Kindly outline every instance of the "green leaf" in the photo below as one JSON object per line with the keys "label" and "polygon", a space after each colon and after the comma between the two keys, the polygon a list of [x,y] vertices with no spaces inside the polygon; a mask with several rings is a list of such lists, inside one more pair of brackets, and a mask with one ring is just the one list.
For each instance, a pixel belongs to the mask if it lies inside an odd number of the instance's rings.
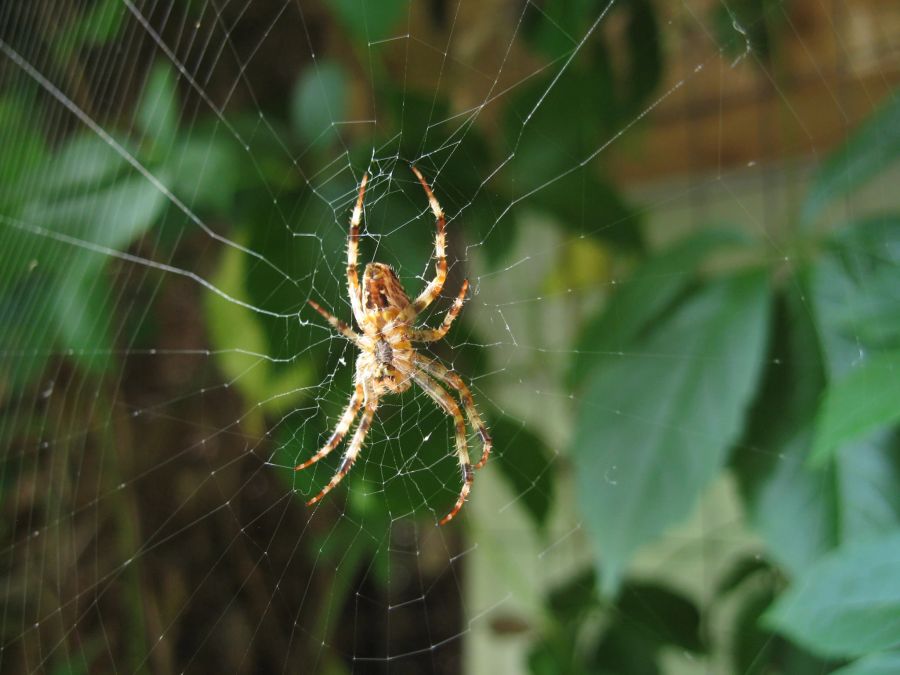
{"label": "green leaf", "polygon": [[159,219],[167,202],[166,196],[154,185],[141,175],[133,178],[122,180],[104,189],[50,201],[34,201],[24,209],[22,219],[26,222],[81,239],[95,245],[119,250],[123,249],[138,236],[142,234]]}
{"label": "green leaf", "polygon": [[192,208],[203,208],[227,213],[233,207],[240,176],[240,161],[236,147],[225,139],[195,131],[176,141],[165,165],[172,177],[171,182],[175,192],[182,200]]}
{"label": "green leaf", "polygon": [[900,643],[900,553],[900,530],[890,535],[842,547],[819,561],[780,598],[766,617],[768,625],[818,654],[836,657],[862,656],[876,651],[894,648]]}
{"label": "green leaf", "polygon": [[847,375],[830,385],[818,416],[811,460],[819,466],[832,454],[835,449],[900,420],[900,351],[873,356]]}
{"label": "green leaf", "polygon": [[291,106],[291,122],[298,136],[307,143],[319,145],[333,142],[339,138],[339,131],[335,124],[344,120],[346,112],[348,83],[346,74],[339,63],[327,61],[318,61],[304,70],[293,92]]}
{"label": "green leaf", "polygon": [[[46,160],[48,153],[44,139],[35,119],[33,112],[37,105],[33,97],[23,93],[16,95],[7,94],[0,97],[0,136],[3,140],[7,151],[0,153],[0,206],[7,209],[5,215],[10,215],[9,210],[13,205],[17,206],[29,198],[36,182],[32,177],[46,166]],[[30,190],[23,190],[23,184],[27,185]]]}
{"label": "green leaf", "polygon": [[822,326],[823,340],[831,358],[832,370],[836,376],[853,367],[860,355],[860,348],[867,350],[900,347],[900,284],[895,283],[900,265],[900,213],[880,213],[849,223],[833,236],[827,255],[817,264],[813,294],[819,321]]}
{"label": "green leaf", "polygon": [[866,120],[862,124],[841,147],[825,160],[817,172],[802,211],[802,220],[808,223],[818,216],[828,203],[855,190],[874,175],[900,159],[900,95],[893,91],[881,105],[879,109]]}
{"label": "green leaf", "polygon": [[[813,267],[809,295],[829,381],[837,383],[853,374],[861,360],[896,351],[900,345],[900,335],[883,328],[878,331],[856,329],[868,325],[890,326],[900,309],[896,271],[900,265],[900,216],[896,214],[877,214],[853,223],[836,233],[826,255]],[[844,444],[833,456],[833,476],[822,474],[822,486],[833,486],[835,490],[838,539],[842,542],[855,541],[883,534],[900,527],[900,492],[896,489],[900,476],[900,446],[897,435],[885,430]],[[878,334],[875,341],[867,342],[873,334]]]}
{"label": "green leaf", "polygon": [[692,600],[674,590],[659,585],[643,582],[632,582],[625,585],[616,603],[616,622],[631,631],[640,633],[647,640],[660,645],[671,645],[690,652],[699,653],[705,651],[701,634],[701,612]]}
{"label": "green leaf", "polygon": [[900,652],[895,651],[875,654],[863,658],[833,672],[832,675],[895,675],[900,672]]}
{"label": "green leaf", "polygon": [[112,343],[110,327],[113,320],[112,310],[115,304],[111,286],[105,276],[103,266],[94,265],[89,257],[75,256],[73,265],[67,266],[65,273],[60,278],[52,295],[52,305],[60,341],[70,352],[70,357],[87,372],[102,373],[112,363]]}
{"label": "green leaf", "polygon": [[775,308],[770,351],[765,360],[767,371],[751,413],[746,433],[735,454],[734,466],[750,523],[766,542],[769,556],[792,575],[802,574],[808,566],[837,544],[837,526],[835,519],[838,508],[833,469],[813,471],[807,463],[812,432],[812,421],[826,382],[825,368],[808,304],[804,299],[802,279],[796,278],[782,290]]}
{"label": "green leaf", "polygon": [[[0,361],[0,380],[4,389],[16,392],[30,384],[41,374],[52,352],[54,336],[52,320],[53,315],[47,299],[54,280],[46,274],[36,272],[19,280],[8,288],[0,288],[0,348],[5,356]],[[0,235],[0,246],[4,241]]]}
{"label": "green leaf", "polygon": [[[510,486],[513,494],[517,495],[517,503],[522,506],[538,527],[543,527],[546,523],[555,497],[555,455],[540,438],[529,431],[525,425],[502,415],[492,420],[490,424],[495,447],[503,449],[494,453],[494,461],[501,471],[501,474]],[[475,454],[480,451],[476,447]]]}
{"label": "green leaf", "polygon": [[709,283],[677,308],[669,317],[642,338],[623,344],[621,354],[594,371],[582,398],[571,452],[578,469],[576,479],[585,523],[595,545],[605,592],[615,591],[627,562],[638,548],[687,516],[698,496],[722,466],[743,425],[743,420],[758,380],[768,323],[769,287],[765,273],[755,272]]}
{"label": "green leaf", "polygon": [[[216,351],[216,362],[230,384],[240,392],[247,403],[259,407],[264,413],[283,414],[295,408],[303,393],[303,388],[313,385],[316,373],[306,358],[299,358],[293,362],[270,362],[266,357],[268,350],[265,331],[257,314],[218,295],[210,293],[206,295],[204,311],[211,344]],[[244,285],[247,256],[235,248],[226,248],[210,281],[218,288],[232,297],[246,297]]]}
{"label": "green leaf", "polygon": [[[92,132],[83,132],[72,136],[42,169],[38,187],[43,193],[51,194],[93,186],[110,179],[123,169],[126,163],[125,159],[103,139]],[[38,182],[36,177],[31,177],[30,181]]]}
{"label": "green leaf", "polygon": [[654,256],[637,268],[625,282],[619,286],[601,315],[587,323],[578,342],[577,355],[573,360],[570,378],[574,384],[582,382],[594,367],[602,366],[612,354],[620,352],[629,344],[635,341],[643,331],[693,285],[697,283],[699,266],[715,251],[745,243],[746,239],[736,231],[708,230],[690,237]]}
{"label": "green leaf", "polygon": [[166,147],[172,142],[176,134],[179,114],[175,74],[167,63],[160,61],[150,71],[136,111],[136,121],[140,130],[153,141],[154,146]]}
{"label": "green leaf", "polygon": [[815,656],[773,633],[761,625],[761,619],[775,598],[775,590],[769,584],[761,587],[753,587],[744,597],[735,617],[734,625],[731,631],[733,637],[732,657],[734,666],[732,672],[744,675],[765,675],[775,673],[783,673],[787,675],[821,675],[828,672],[827,664]]}
{"label": "green leaf", "polygon": [[[835,469],[833,481],[838,499],[840,536],[842,542],[860,541],[891,533],[900,527],[900,437],[893,429],[888,429],[842,447],[835,455]],[[826,472],[824,478],[831,478]]]}
{"label": "green leaf", "polygon": [[127,8],[118,0],[98,0],[69,26],[67,26],[62,38],[54,43],[54,48],[58,62],[66,62],[71,58],[73,52],[85,46],[96,46],[104,44],[115,37],[123,22],[124,17],[128,12]]}

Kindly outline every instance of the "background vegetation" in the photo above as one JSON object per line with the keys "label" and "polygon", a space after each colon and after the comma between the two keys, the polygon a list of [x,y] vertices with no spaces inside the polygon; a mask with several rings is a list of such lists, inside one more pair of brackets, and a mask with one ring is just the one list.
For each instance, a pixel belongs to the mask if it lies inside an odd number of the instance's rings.
{"label": "background vegetation", "polygon": [[[351,657],[386,645],[396,655],[462,632],[468,621],[456,574],[424,565],[416,572],[430,588],[425,606],[383,620],[397,563],[398,518],[430,523],[455,498],[454,463],[441,433],[428,439],[398,411],[409,405],[423,418],[434,413],[412,394],[386,410],[383,429],[394,445],[371,444],[370,467],[350,476],[346,493],[311,519],[303,503],[329,471],[291,473],[298,449],[315,446],[342,406],[347,387],[320,387],[353,352],[341,350],[302,308],[307,297],[343,309],[340,252],[355,181],[365,169],[375,173],[367,216],[369,232],[417,218],[424,206],[405,165],[415,160],[436,183],[453,228],[452,289],[471,264],[484,275],[509,267],[511,250],[531,244],[526,226],[533,213],[565,243],[543,282],[550,292],[573,289],[588,301],[572,304],[562,362],[516,364],[516,375],[538,384],[550,371],[570,397],[571,438],[553,438],[486,396],[479,398],[500,449],[492,465],[545,543],[559,505],[573,495],[593,563],[541,593],[543,606],[522,624],[494,622],[497,635],[524,633],[523,673],[661,673],[672,649],[740,673],[886,673],[900,670],[900,436],[900,209],[871,211],[855,194],[900,157],[900,98],[894,93],[817,165],[790,218],[774,229],[756,228],[748,212],[727,223],[705,223],[658,246],[645,228],[650,207],[627,197],[599,149],[623,129],[637,137],[671,67],[658,4],[640,0],[616,3],[604,21],[622,30],[593,32],[602,4],[550,0],[526,15],[509,67],[548,64],[458,132],[441,123],[467,104],[461,79],[438,82],[441,61],[419,63],[370,46],[395,35],[410,13],[407,2],[333,2],[303,8],[318,58],[303,62],[281,50],[281,23],[257,43],[253,22],[270,14],[266,3],[223,9],[235,45],[262,45],[252,58],[218,59],[199,90],[229,108],[219,117],[160,53],[138,48],[132,20],[117,0],[83,4],[45,1],[0,15],[4,55],[0,109],[0,393],[2,397],[0,497],[4,593],[0,664],[5,672],[269,672],[350,672]],[[635,554],[689,517],[703,494],[725,474],[735,480],[741,511],[759,543],[695,597],[664,578],[629,573]],[[777,74],[786,13],[781,5],[749,1],[703,9],[727,61],[753,50],[746,67]],[[465,336],[436,352],[466,374],[484,373],[492,363],[484,315],[471,308],[454,330]],[[377,256],[413,281],[430,253],[423,220],[385,236]],[[401,661],[415,672],[458,671],[480,661],[456,642]],[[206,18],[204,3],[187,3],[180,25],[159,8],[149,15],[173,45],[190,50],[173,28]],[[346,128],[332,123],[358,111],[365,96],[377,96],[379,124]],[[446,34],[453,7],[438,1],[415,19],[436,35]],[[72,104],[66,109],[13,57],[40,65]],[[394,448],[413,448],[435,471],[403,473]],[[227,98],[243,67],[253,83],[254,98]],[[166,262],[170,271],[133,266],[128,255]],[[466,551],[467,526],[454,524],[452,550]],[[853,199],[852,217],[835,219],[834,203]],[[134,74],[111,85],[107,61]],[[221,294],[200,288],[183,270],[208,280]],[[299,606],[268,606],[280,596],[304,599]],[[336,159],[353,168],[326,182]],[[592,35],[577,51],[562,35]],[[201,229],[209,228],[235,245],[218,246]],[[378,598],[369,616],[354,595]],[[395,162],[372,166],[372,147]],[[344,629],[351,616],[371,628]],[[269,312],[252,312],[223,294]],[[378,240],[364,239],[368,261]]]}

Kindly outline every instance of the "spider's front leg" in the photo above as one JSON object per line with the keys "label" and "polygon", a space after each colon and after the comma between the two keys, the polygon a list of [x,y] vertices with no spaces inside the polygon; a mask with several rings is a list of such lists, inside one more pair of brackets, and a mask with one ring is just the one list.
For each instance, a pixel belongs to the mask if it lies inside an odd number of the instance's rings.
{"label": "spider's front leg", "polygon": [[464,280],[460,290],[453,304],[447,313],[441,325],[436,329],[425,328],[411,330],[410,337],[411,341],[430,342],[440,340],[445,336],[455,319],[460,313],[464,303],[469,283],[467,279]]}
{"label": "spider's front leg", "polygon": [[344,322],[330,313],[313,300],[308,300],[308,302],[320,315],[324,317],[335,330],[349,339],[359,346],[359,335],[356,333]]}
{"label": "spider's front leg", "polygon": [[363,327],[364,315],[362,304],[362,291],[359,280],[357,264],[359,241],[359,229],[362,218],[364,197],[369,174],[364,173],[359,187],[357,200],[351,216],[348,243],[347,277],[348,283],[348,292],[354,317],[359,327]]}
{"label": "spider's front leg", "polygon": [[435,254],[436,258],[435,269],[435,277],[422,292],[408,307],[404,315],[405,320],[410,320],[430,305],[439,295],[446,280],[447,272],[445,229],[446,220],[443,210],[428,184],[418,169],[414,166],[411,168],[421,184],[427,195],[431,208],[436,220]]}

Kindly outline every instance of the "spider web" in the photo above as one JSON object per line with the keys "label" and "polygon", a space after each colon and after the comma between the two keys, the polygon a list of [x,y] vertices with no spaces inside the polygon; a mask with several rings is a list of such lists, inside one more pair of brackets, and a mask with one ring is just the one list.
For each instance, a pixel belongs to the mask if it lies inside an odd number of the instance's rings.
{"label": "spider web", "polygon": [[[683,2],[665,8],[659,30],[630,59],[661,50],[670,58],[661,83],[591,137],[570,146],[560,110],[601,37],[622,48],[627,44],[626,2],[586,3],[575,31],[546,3],[397,3],[198,0],[188,3],[71,0],[0,8],[2,151],[9,156],[0,212],[3,284],[2,554],[4,574],[0,667],[6,672],[486,672],[522,672],[546,591],[591,563],[592,552],[576,497],[569,447],[583,391],[568,378],[582,328],[627,275],[637,222],[656,248],[703,224],[739,214],[771,260],[793,269],[793,253],[776,229],[814,163],[838,140],[819,128],[817,111],[796,108],[753,39],[760,23],[778,18],[806,66],[801,77],[829,94],[826,106],[843,134],[863,117],[897,75],[897,62],[835,23],[822,31],[864,110],[847,104],[813,41],[781,2],[767,5],[763,19],[747,25],[728,4]],[[422,169],[448,216],[449,282],[422,322],[437,327],[464,277],[471,281],[469,300],[446,339],[424,350],[463,376],[494,429],[495,451],[456,522],[437,528],[461,489],[451,422],[420,389],[383,399],[359,459],[339,489],[311,508],[303,506],[336,471],[342,449],[302,473],[291,470],[327,441],[351,393],[356,350],[307,307],[313,299],[349,322],[345,266],[347,223],[363,172],[370,174],[359,260],[392,263],[411,296],[433,277],[433,216],[409,165]],[[689,520],[637,558],[635,569],[669,578],[700,598],[710,595],[713,571],[754,546],[727,478],[714,483]],[[787,139],[769,134],[764,115],[736,156],[727,142],[761,79],[794,135]],[[672,652],[664,661],[672,673],[724,672],[717,659]],[[621,178],[630,204],[613,202],[592,179],[600,163]],[[564,225],[546,213],[562,190],[581,196]],[[516,448],[539,445],[526,467]],[[889,203],[889,190],[875,186],[871,198]],[[469,434],[471,456],[481,455],[477,435]],[[820,3],[801,6],[833,19]],[[682,149],[697,160],[666,159]],[[686,262],[671,278],[693,273]]]}

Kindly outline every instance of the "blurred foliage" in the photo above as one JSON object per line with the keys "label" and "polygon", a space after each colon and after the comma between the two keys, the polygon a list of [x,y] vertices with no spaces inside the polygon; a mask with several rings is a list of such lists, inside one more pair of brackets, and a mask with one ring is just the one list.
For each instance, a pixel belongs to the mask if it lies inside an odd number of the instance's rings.
{"label": "blurred foliage", "polygon": [[[728,229],[707,228],[658,251],[649,250],[637,211],[587,148],[601,148],[657,96],[665,67],[656,6],[645,0],[629,0],[609,9],[626,23],[624,44],[592,31],[607,11],[605,2],[550,0],[526,15],[522,35],[531,52],[552,67],[503,98],[496,135],[475,124],[442,137],[432,121],[450,119],[454,108],[443,90],[395,84],[387,59],[365,52],[384,121],[371,138],[353,137],[333,122],[346,116],[362,49],[397,34],[410,3],[342,0],[327,5],[333,19],[346,30],[348,52],[308,64],[267,123],[276,133],[255,135],[261,115],[255,108],[228,114],[228,128],[211,113],[188,114],[185,80],[163,61],[147,67],[130,126],[118,119],[53,140],[44,126],[36,83],[28,82],[0,96],[0,130],[17,138],[16,150],[0,156],[0,316],[0,350],[17,356],[2,367],[3,391],[8,398],[38,386],[39,376],[61,358],[86,378],[109,378],[121,364],[116,349],[144,345],[155,320],[139,302],[120,303],[119,262],[149,246],[157,259],[206,275],[221,292],[281,316],[265,316],[211,293],[199,310],[222,376],[251,408],[242,419],[273,438],[272,464],[294,466],[300,448],[318,447],[348,398],[354,350],[325,331],[304,307],[310,296],[341,313],[346,309],[340,271],[346,218],[357,180],[347,172],[320,186],[308,181],[344,151],[357,175],[369,168],[371,147],[396,151],[395,182],[372,180],[366,214],[367,233],[392,231],[377,250],[407,280],[419,274],[432,244],[421,228],[389,228],[421,217],[424,200],[403,164],[434,147],[422,169],[440,178],[441,200],[448,214],[465,213],[467,238],[494,270],[513,246],[521,212],[548,214],[571,239],[584,236],[599,250],[626,253],[636,263],[599,312],[584,319],[572,347],[568,384],[576,393],[576,423],[570,451],[584,527],[595,547],[596,566],[552,591],[527,664],[532,673],[657,673],[666,647],[701,655],[711,650],[703,619],[721,601],[738,598],[732,653],[735,673],[822,673],[841,660],[860,658],[837,672],[858,675],[897,671],[900,597],[895,569],[900,550],[900,445],[898,441],[900,345],[900,211],[822,226],[829,203],[856,190],[899,157],[900,97],[895,95],[820,166],[784,246],[791,264],[767,255],[767,245]],[[306,547],[309,558],[335,569],[330,605],[322,608],[310,635],[331,643],[342,603],[363,570],[383,586],[388,574],[386,534],[399,517],[439,518],[456,496],[455,459],[446,453],[449,421],[409,393],[382,407],[370,461],[347,477],[351,487],[316,507],[338,523]],[[708,608],[664,585],[628,577],[634,553],[685,519],[709,484],[726,469],[735,473],[749,522],[766,545],[766,559],[745,561],[721,582]],[[559,493],[555,456],[545,438],[497,410],[484,409],[500,452],[493,462],[540,533],[545,530]],[[59,62],[116,38],[123,19],[118,1],[93,2],[54,49]],[[767,56],[774,49],[768,2],[719,5],[716,21],[725,44],[742,53],[737,33]],[[225,224],[229,245],[215,261],[178,262],[184,219]],[[307,472],[279,472],[300,501],[316,491],[338,466],[336,453]],[[454,365],[478,373],[484,358],[473,339],[453,350]],[[283,222],[310,222],[315,238],[283,226]],[[590,35],[589,47],[576,53],[571,36]],[[464,312],[453,331],[474,333]],[[368,259],[376,238],[364,236],[362,259]],[[252,157],[233,141],[253,137]],[[327,392],[317,384],[336,373]]]}

